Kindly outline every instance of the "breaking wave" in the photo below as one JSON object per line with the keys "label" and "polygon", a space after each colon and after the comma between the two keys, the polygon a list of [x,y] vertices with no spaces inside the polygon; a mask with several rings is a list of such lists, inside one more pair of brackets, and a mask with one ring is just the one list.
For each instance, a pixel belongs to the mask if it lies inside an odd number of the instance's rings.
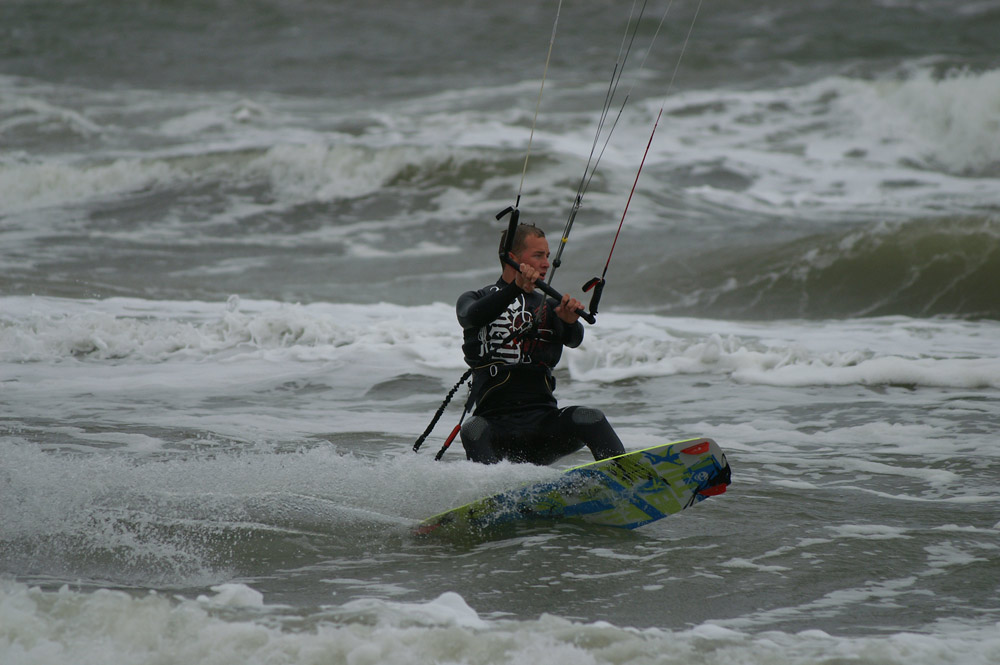
{"label": "breaking wave", "polygon": [[[333,605],[309,619],[307,626],[283,617],[282,606],[272,605],[259,591],[241,583],[220,584],[193,599],[149,593],[141,596],[103,589],[89,594],[69,589],[46,591],[15,582],[0,581],[0,616],[10,628],[13,645],[0,646],[0,656],[12,655],[18,663],[103,663],[121,665],[154,661],[166,664],[200,662],[243,665],[315,662],[334,663],[478,663],[496,665],[544,661],[553,665],[629,663],[658,663],[674,665],[696,662],[712,665],[736,662],[751,664],[780,662],[796,665],[828,661],[831,652],[844,662],[920,665],[941,664],[986,665],[999,647],[995,627],[974,627],[952,624],[931,627],[925,632],[906,632],[860,637],[841,637],[814,628],[796,634],[774,630],[757,634],[707,622],[682,631],[621,627],[605,621],[579,622],[548,614],[526,621],[487,618],[472,608],[460,594],[448,591],[424,603],[366,599]],[[97,625],[104,639],[80,639],[93,633]]]}
{"label": "breaking wave", "polygon": [[[167,363],[180,368],[193,362],[201,373],[211,366],[264,374],[276,362],[332,363],[338,376],[351,376],[356,389],[402,378],[410,371],[449,379],[464,368],[452,306],[441,303],[417,307],[391,305],[289,304],[267,301],[241,301],[234,295],[227,304],[119,299],[84,301],[11,297],[2,301],[8,314],[0,318],[0,362],[7,363],[15,386],[18,364],[149,365]],[[581,348],[567,350],[565,365],[576,380],[613,382],[626,379],[684,374],[728,375],[741,382],[771,385],[883,385],[981,387],[1000,385],[1000,361],[992,339],[997,323],[941,318],[880,317],[817,321],[766,321],[758,323],[639,314],[603,313]],[[808,276],[796,277],[792,267],[784,267],[789,278],[811,286]],[[841,279],[832,267],[819,270],[827,280]],[[783,286],[778,278],[768,288]]]}
{"label": "breaking wave", "polygon": [[703,268],[694,279],[686,273],[673,273],[668,265],[663,282],[674,286],[677,295],[662,311],[674,314],[692,314],[755,319],[775,318],[807,318],[814,319],[900,315],[919,317],[942,315],[966,318],[1000,319],[1000,300],[995,292],[1000,280],[1000,219],[944,218],[920,221],[883,223],[811,236],[774,247],[757,247],[741,250],[729,249],[724,256],[701,256],[698,262]]}

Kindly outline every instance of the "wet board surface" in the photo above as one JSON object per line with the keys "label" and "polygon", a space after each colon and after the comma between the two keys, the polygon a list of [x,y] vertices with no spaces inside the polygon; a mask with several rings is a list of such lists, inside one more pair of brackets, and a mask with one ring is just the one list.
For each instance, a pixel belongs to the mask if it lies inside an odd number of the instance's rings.
{"label": "wet board surface", "polygon": [[440,531],[473,531],[525,519],[571,519],[600,525],[633,529],[681,511],[712,496],[724,493],[732,475],[726,456],[714,440],[702,437],[657,446],[571,468],[556,480],[524,486],[487,497],[424,520],[415,530],[419,535]]}

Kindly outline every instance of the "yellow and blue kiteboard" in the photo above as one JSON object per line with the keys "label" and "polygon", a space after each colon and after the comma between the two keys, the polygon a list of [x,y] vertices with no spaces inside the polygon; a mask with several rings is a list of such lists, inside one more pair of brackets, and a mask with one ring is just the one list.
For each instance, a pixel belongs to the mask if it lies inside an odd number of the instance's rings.
{"label": "yellow and blue kiteboard", "polygon": [[566,518],[601,525],[633,529],[682,510],[709,497],[723,493],[730,482],[731,472],[726,456],[712,439],[695,438],[632,452],[568,469],[558,480],[534,484],[487,497],[424,520],[415,531],[420,534],[427,534],[440,530],[469,532],[525,519]]}

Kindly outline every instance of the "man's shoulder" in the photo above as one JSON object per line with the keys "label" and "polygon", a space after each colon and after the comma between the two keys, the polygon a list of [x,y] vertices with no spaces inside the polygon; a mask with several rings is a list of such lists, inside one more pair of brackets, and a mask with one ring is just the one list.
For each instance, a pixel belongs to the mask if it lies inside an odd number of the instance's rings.
{"label": "man's shoulder", "polygon": [[505,284],[501,279],[496,282],[488,284],[478,289],[464,292],[459,299],[463,299],[469,297],[479,298],[501,290]]}

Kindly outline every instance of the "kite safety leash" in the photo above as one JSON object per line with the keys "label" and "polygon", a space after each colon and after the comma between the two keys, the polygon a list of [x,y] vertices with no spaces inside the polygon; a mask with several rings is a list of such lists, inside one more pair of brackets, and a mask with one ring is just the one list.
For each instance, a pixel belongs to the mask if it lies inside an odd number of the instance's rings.
{"label": "kite safety leash", "polygon": [[[412,448],[414,452],[418,452],[420,448],[426,439],[431,433],[458,389],[466,382],[474,369],[469,368],[462,376],[458,382],[452,387],[427,426],[425,430],[414,443]],[[435,459],[439,459],[443,453],[451,443],[460,429],[465,413],[464,411],[459,423],[452,432],[441,451]]]}

